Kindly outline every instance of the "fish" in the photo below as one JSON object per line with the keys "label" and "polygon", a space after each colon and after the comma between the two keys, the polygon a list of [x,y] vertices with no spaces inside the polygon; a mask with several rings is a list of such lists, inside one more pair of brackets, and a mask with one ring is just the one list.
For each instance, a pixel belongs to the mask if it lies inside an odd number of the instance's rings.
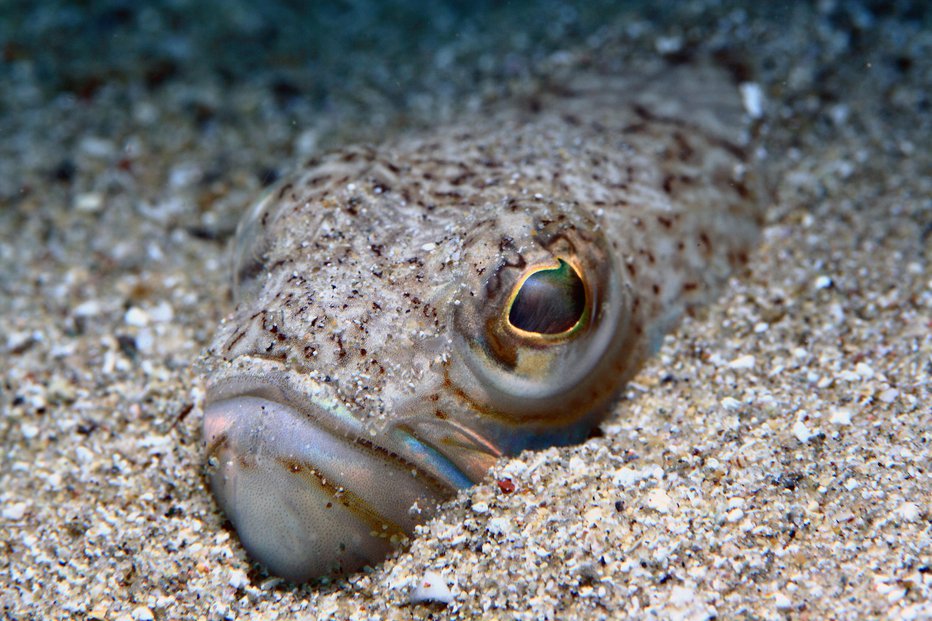
{"label": "fish", "polygon": [[694,315],[719,295],[730,276],[746,268],[762,225],[765,204],[754,143],[754,121],[744,108],[738,79],[722,66],[709,62],[662,66],[649,71],[573,70],[524,94],[433,129],[403,133],[376,145],[352,144],[310,159],[261,198],[239,223],[232,254],[234,310],[223,320],[203,359],[207,388],[202,429],[209,486],[248,554],[272,573],[297,583],[349,573],[379,562],[412,538],[416,529],[458,492],[482,480],[498,460],[524,451],[583,442],[612,410],[626,384],[685,315]]}

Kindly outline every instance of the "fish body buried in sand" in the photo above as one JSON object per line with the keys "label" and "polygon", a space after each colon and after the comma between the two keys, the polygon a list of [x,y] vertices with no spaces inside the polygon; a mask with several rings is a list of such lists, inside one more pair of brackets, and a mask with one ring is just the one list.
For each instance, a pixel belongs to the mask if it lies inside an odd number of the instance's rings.
{"label": "fish body buried in sand", "polygon": [[525,450],[581,442],[609,412],[621,390],[681,318],[715,297],[730,274],[745,264],[762,222],[762,206],[752,170],[747,119],[735,80],[722,69],[705,65],[672,67],[646,76],[576,75],[564,85],[462,124],[398,138],[379,147],[351,146],[312,160],[255,206],[240,223],[234,254],[234,312],[221,326],[207,354],[208,390],[203,427],[211,488],[248,552],[271,572],[294,581],[348,572],[380,561],[460,489],[481,480],[498,458]]}

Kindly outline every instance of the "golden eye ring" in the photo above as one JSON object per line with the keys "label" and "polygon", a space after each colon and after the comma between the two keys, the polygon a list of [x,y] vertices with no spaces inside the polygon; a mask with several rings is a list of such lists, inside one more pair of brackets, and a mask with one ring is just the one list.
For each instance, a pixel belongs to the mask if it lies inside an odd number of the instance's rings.
{"label": "golden eye ring", "polygon": [[542,342],[546,343],[564,340],[574,335],[588,323],[591,313],[591,295],[589,287],[577,262],[570,258],[557,257],[551,262],[538,264],[527,270],[516,283],[508,297],[502,313],[502,322],[514,335],[531,342]]}

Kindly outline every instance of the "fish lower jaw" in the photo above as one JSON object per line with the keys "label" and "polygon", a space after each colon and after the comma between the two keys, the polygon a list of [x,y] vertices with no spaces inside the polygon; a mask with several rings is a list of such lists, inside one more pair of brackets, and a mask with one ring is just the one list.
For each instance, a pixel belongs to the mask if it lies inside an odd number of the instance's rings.
{"label": "fish lower jaw", "polygon": [[351,572],[363,566],[381,561],[413,532],[415,525],[426,519],[421,508],[432,508],[442,499],[415,471],[372,444],[327,429],[325,409],[311,404],[299,410],[281,402],[244,394],[209,403],[205,410],[203,428],[208,456],[208,478],[215,497],[235,528],[246,550],[272,573],[299,583],[323,576]]}

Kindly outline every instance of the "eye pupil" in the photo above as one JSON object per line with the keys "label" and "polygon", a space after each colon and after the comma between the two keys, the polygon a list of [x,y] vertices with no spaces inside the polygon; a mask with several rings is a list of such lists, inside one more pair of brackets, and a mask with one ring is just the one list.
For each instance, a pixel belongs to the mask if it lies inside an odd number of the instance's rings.
{"label": "eye pupil", "polygon": [[559,266],[551,269],[542,269],[532,274],[525,279],[515,297],[509,310],[508,319],[512,326],[521,330],[541,334],[560,334],[573,328],[583,316],[586,306],[586,296],[584,283],[574,268],[563,260],[559,260]]}

